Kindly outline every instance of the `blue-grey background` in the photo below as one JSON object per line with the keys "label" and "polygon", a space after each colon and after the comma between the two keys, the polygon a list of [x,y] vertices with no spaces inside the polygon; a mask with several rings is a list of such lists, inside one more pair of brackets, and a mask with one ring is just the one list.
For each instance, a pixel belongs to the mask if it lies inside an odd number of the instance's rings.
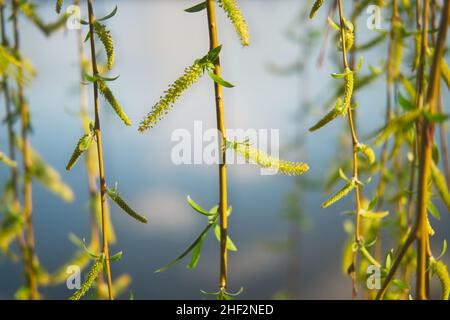
{"label": "blue-grey background", "polygon": [[[201,298],[199,290],[216,291],[218,272],[218,244],[212,236],[207,240],[198,269],[191,271],[186,269],[187,260],[161,274],[152,273],[179,254],[201,230],[204,220],[190,209],[185,200],[188,194],[207,208],[217,204],[217,167],[204,165],[174,166],[170,159],[172,130],[184,127],[192,132],[194,120],[202,120],[204,128],[213,128],[215,124],[214,100],[210,81],[206,77],[188,91],[166,118],[146,134],[137,134],[136,125],[170,83],[195,59],[204,55],[209,50],[205,14],[188,14],[182,11],[197,1],[109,1],[95,1],[97,16],[108,13],[117,2],[119,6],[118,14],[108,22],[116,44],[116,65],[112,74],[121,77],[110,86],[136,126],[125,128],[105,104],[102,119],[107,178],[110,183],[119,182],[121,194],[139,211],[149,217],[149,225],[141,225],[123,214],[112,204],[112,214],[118,240],[112,251],[124,250],[123,259],[112,266],[113,277],[126,272],[132,277],[131,287],[136,299]],[[339,148],[338,137],[345,122],[336,121],[325,129],[313,134],[307,131],[307,126],[323,113],[323,106],[333,93],[333,81],[328,75],[339,70],[333,60],[338,58],[332,46],[322,69],[316,67],[317,48],[312,50],[309,60],[308,80],[301,82],[298,76],[280,77],[268,71],[267,64],[288,65],[299,57],[299,47],[286,39],[285,32],[297,15],[303,2],[290,0],[276,1],[244,0],[240,2],[250,27],[253,45],[243,49],[223,12],[218,10],[220,41],[224,46],[222,53],[223,76],[237,87],[225,91],[226,121],[229,128],[280,129],[281,142],[289,143],[298,132],[306,139],[306,148],[291,159],[310,162],[309,176],[323,182],[336,155],[348,152]],[[280,217],[286,195],[292,188],[293,178],[281,176],[260,176],[257,168],[250,166],[231,166],[229,170],[229,200],[234,209],[228,230],[240,251],[230,254],[229,287],[231,291],[244,287],[243,298],[271,298],[291,281],[298,282],[301,299],[346,299],[350,297],[351,283],[341,272],[341,252],[346,236],[342,228],[343,216],[339,213],[354,206],[351,197],[327,210],[320,210],[320,204],[326,196],[321,189],[303,194],[302,207],[312,226],[300,236],[300,278],[288,279],[288,253],[273,251],[273,243],[285,240],[290,230],[289,223]],[[22,42],[25,55],[31,58],[39,74],[26,91],[32,112],[34,132],[31,139],[33,146],[57,169],[76,194],[76,201],[68,205],[35,184],[33,217],[35,226],[37,251],[45,269],[54,270],[68,259],[75,249],[66,236],[71,232],[89,238],[89,220],[85,173],[82,164],[69,173],[63,169],[81,131],[79,119],[74,115],[79,109],[76,31],[64,30],[47,39],[22,17]],[[360,108],[359,128],[363,137],[383,124],[385,101],[385,83],[381,80],[359,94]],[[9,262],[3,255],[0,259],[0,298],[11,298],[22,282],[22,266]],[[314,110],[309,118],[296,121],[300,103],[307,95],[313,103]],[[444,238],[449,236],[449,214],[442,214],[442,225],[436,229],[436,251]],[[65,299],[71,294],[64,286],[43,289],[44,298]],[[39,1],[41,14],[47,20],[55,18],[53,1]],[[366,55],[365,59],[375,64],[385,58],[386,49],[382,48]],[[311,24],[323,31],[325,16],[324,10]],[[6,129],[0,135],[1,150],[6,150]],[[8,172],[2,168],[0,177],[4,182]],[[371,37],[370,30],[361,30],[362,34]],[[367,72],[368,62],[361,71]]]}

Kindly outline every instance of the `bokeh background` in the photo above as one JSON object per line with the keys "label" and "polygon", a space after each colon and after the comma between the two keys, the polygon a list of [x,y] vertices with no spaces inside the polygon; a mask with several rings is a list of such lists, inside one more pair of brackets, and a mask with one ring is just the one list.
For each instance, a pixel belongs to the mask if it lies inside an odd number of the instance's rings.
{"label": "bokeh background", "polygon": [[[319,208],[326,196],[322,187],[337,154],[341,155],[348,151],[341,148],[338,138],[345,123],[338,121],[313,135],[306,130],[323,112],[324,105],[333,94],[333,81],[328,75],[339,70],[334,62],[338,57],[331,46],[321,70],[316,64],[325,24],[326,9],[310,24],[318,29],[318,43],[306,56],[300,45],[288,40],[285,32],[291,28],[302,35],[302,27],[295,24],[304,2],[292,0],[239,0],[250,27],[253,45],[243,49],[223,12],[218,11],[220,42],[224,44],[222,54],[223,76],[237,87],[225,91],[226,121],[229,128],[279,129],[283,156],[292,160],[309,161],[311,169],[307,176],[319,186],[302,193],[300,206],[305,215],[305,227],[297,232],[298,250],[293,253],[282,245],[292,233],[292,224],[282,217],[286,198],[296,182],[294,178],[281,176],[260,176],[258,168],[249,165],[229,167],[229,200],[233,207],[229,231],[239,250],[230,254],[230,292],[244,286],[243,299],[268,299],[276,297],[294,284],[297,299],[349,299],[351,291],[351,281],[341,273],[341,253],[346,237],[342,227],[345,218],[339,213],[354,206],[352,196],[325,211]],[[174,165],[171,161],[171,134],[175,129],[184,128],[192,132],[194,120],[202,120],[204,129],[215,128],[215,113],[211,82],[205,77],[188,92],[165,119],[147,133],[138,135],[136,127],[125,128],[107,106],[102,107],[103,132],[107,179],[111,184],[118,180],[120,193],[140,212],[149,217],[148,225],[138,224],[112,205],[112,218],[118,239],[111,251],[124,251],[122,260],[112,265],[113,277],[126,272],[132,277],[131,288],[136,299],[193,299],[202,297],[199,290],[213,291],[217,288],[218,263],[218,243],[212,235],[207,240],[197,270],[186,270],[187,259],[160,275],[153,272],[180,254],[201,230],[205,220],[190,209],[185,200],[187,194],[207,208],[217,204],[217,167],[204,165]],[[63,203],[36,183],[34,194],[34,212],[37,252],[44,267],[50,271],[56,269],[70,258],[75,248],[68,238],[70,232],[89,239],[89,219],[85,173],[81,164],[68,174],[64,169],[81,129],[77,113],[79,109],[76,31],[67,29],[47,39],[25,19],[21,19],[23,51],[32,61],[39,74],[26,92],[31,108],[33,123],[32,145],[57,169],[76,194],[75,203]],[[209,51],[205,14],[187,14],[183,10],[197,2],[180,0],[96,0],[96,15],[107,14],[116,3],[120,11],[108,23],[116,44],[116,66],[113,73],[121,77],[110,86],[136,126],[170,83],[194,60]],[[385,81],[381,79],[359,94],[358,125],[363,137],[382,126],[384,119]],[[0,256],[0,299],[11,298],[23,282],[22,267]],[[308,63],[306,80],[296,73],[289,76],[276,75],[270,66],[288,66],[300,59]],[[438,249],[449,233],[449,214],[443,214],[434,239]],[[385,47],[366,54],[362,73],[385,58]],[[45,298],[65,299],[72,293],[63,286],[42,289]],[[54,1],[39,1],[41,14],[47,21],[55,18]],[[306,98],[313,107],[309,114],[300,110]],[[6,128],[0,135],[0,149],[6,150]],[[362,37],[372,37],[364,22],[359,32]],[[1,167],[0,178],[4,182],[9,172]],[[303,147],[296,151],[295,144],[301,137]]]}

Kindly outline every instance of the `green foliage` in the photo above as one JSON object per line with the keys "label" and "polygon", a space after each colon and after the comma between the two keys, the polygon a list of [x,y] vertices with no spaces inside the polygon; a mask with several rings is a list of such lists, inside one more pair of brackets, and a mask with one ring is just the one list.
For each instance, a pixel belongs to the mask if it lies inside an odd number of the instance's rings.
{"label": "green foliage", "polygon": [[100,273],[103,269],[104,259],[104,255],[102,254],[94,263],[89,272],[85,281],[82,285],[80,289],[75,292],[69,299],[72,300],[80,300],[90,289],[93,285],[95,281],[98,277]]}
{"label": "green foliage", "polygon": [[[189,196],[187,196],[187,202],[194,210],[202,215],[207,217],[208,223],[194,241],[175,259],[161,268],[155,271],[155,273],[159,273],[166,270],[177,263],[185,257],[191,252],[191,258],[190,263],[186,266],[190,269],[194,269],[197,267],[200,257],[202,247],[205,239],[207,235],[211,228],[214,228],[214,232],[217,239],[220,243],[220,228],[217,222],[219,215],[218,210],[218,206],[213,207],[209,210],[204,209],[198,204]],[[227,238],[227,250],[233,251],[237,251],[236,247],[229,236]],[[231,208],[229,208],[227,215],[231,215]]]}
{"label": "green foliage", "polygon": [[305,163],[299,162],[292,162],[278,159],[271,156],[262,151],[250,146],[249,143],[245,142],[227,141],[226,144],[228,148],[232,148],[236,153],[244,157],[245,160],[249,161],[258,165],[263,168],[272,169],[285,175],[292,175],[294,176],[303,174],[309,170],[309,166]]}
{"label": "green foliage", "polygon": [[234,26],[237,33],[240,39],[242,46],[250,46],[250,36],[247,23],[246,22],[242,12],[238,5],[236,0],[217,0],[219,5],[225,12]]}
{"label": "green foliage", "polygon": [[185,9],[185,12],[192,13],[200,12],[201,11],[206,9],[207,7],[207,1],[204,1],[187,9]]}

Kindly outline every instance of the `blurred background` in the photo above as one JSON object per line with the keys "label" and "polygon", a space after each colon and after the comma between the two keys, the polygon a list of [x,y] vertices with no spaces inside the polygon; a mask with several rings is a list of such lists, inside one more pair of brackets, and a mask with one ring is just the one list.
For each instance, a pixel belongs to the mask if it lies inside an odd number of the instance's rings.
{"label": "blurred background", "polygon": [[[321,69],[317,65],[326,20],[326,10],[322,10],[316,19],[307,23],[309,31],[315,28],[315,37],[309,49],[289,39],[292,31],[301,36],[306,32],[298,21],[304,6],[303,0],[244,0],[239,2],[250,27],[252,42],[250,47],[242,48],[231,25],[222,11],[218,11],[220,41],[223,45],[222,58],[223,77],[234,84],[236,88],[225,90],[226,123],[229,128],[280,129],[281,157],[310,163],[311,171],[300,178],[259,175],[259,168],[249,165],[229,166],[229,202],[234,207],[228,230],[239,251],[230,254],[229,291],[237,291],[244,286],[243,299],[269,299],[286,296],[303,299],[351,299],[351,280],[340,272],[342,248],[347,237],[341,226],[346,218],[339,213],[351,209],[354,204],[352,196],[325,210],[319,208],[328,195],[323,192],[324,181],[331,172],[336,157],[346,155],[338,139],[345,123],[337,121],[316,133],[309,133],[307,129],[322,115],[327,101],[333,96],[335,83],[328,74],[341,70],[335,62],[339,57],[331,44]],[[175,165],[171,162],[172,132],[180,127],[193,132],[194,121],[202,120],[204,130],[215,127],[215,111],[211,83],[206,77],[188,91],[165,119],[145,134],[138,134],[136,125],[158,99],[167,86],[181,74],[184,68],[206,53],[209,45],[205,14],[185,14],[184,9],[193,5],[196,1],[172,0],[126,1],[96,0],[96,14],[100,16],[108,13],[118,3],[118,13],[108,24],[115,40],[116,64],[112,75],[121,75],[110,87],[134,123],[133,127],[124,127],[107,105],[102,106],[102,118],[107,180],[111,184],[117,181],[123,197],[150,220],[147,225],[137,224],[111,203],[112,217],[118,240],[111,251],[124,251],[121,261],[112,265],[113,277],[126,272],[133,279],[130,286],[136,299],[194,299],[202,297],[199,290],[216,291],[218,275],[218,243],[212,235],[207,238],[198,268],[192,271],[186,268],[187,259],[163,273],[154,274],[155,270],[172,260],[188,246],[201,230],[205,221],[189,207],[185,199],[188,194],[206,208],[214,206],[218,200],[216,165]],[[34,218],[37,252],[46,270],[55,270],[70,258],[75,249],[67,235],[72,232],[82,238],[89,238],[89,216],[84,166],[79,164],[69,174],[64,168],[81,131],[81,124],[76,114],[80,108],[76,30],[66,30],[46,38],[25,19],[21,19],[23,51],[32,61],[39,74],[26,92],[31,107],[33,126],[32,144],[74,190],[77,199],[72,203],[64,203],[36,184],[34,194]],[[383,78],[359,93],[358,128],[362,137],[366,137],[384,124],[385,82]],[[23,282],[22,267],[0,255],[0,299],[12,298]],[[45,299],[65,299],[72,294],[65,285],[41,289]],[[294,202],[302,211],[295,221],[286,217],[292,210],[292,194],[298,184],[307,181],[309,187],[302,189],[300,200]],[[366,54],[362,72],[385,59],[387,49],[383,47]],[[444,238],[449,236],[450,216],[444,213],[434,238],[439,248]],[[47,20],[55,20],[54,1],[39,1],[39,13]],[[302,73],[292,71],[284,76],[281,69],[301,59],[307,66]],[[6,150],[6,129],[0,136],[1,149]],[[0,171],[1,182],[7,178],[8,170],[2,167]],[[362,28],[357,32],[370,38],[369,30]],[[128,299],[128,292],[121,297]]]}

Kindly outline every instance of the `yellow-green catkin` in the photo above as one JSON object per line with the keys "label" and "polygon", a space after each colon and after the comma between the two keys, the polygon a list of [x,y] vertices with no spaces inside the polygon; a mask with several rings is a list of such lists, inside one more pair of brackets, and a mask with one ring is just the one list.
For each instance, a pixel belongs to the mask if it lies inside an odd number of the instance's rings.
{"label": "yellow-green catkin", "polygon": [[250,46],[250,38],[249,29],[245,19],[241,10],[238,5],[236,0],[218,0],[219,5],[225,12],[231,21],[234,26],[237,33],[240,39],[242,46]]}
{"label": "yellow-green catkin", "polygon": [[373,164],[375,161],[375,153],[372,148],[367,145],[359,143],[357,146],[357,151],[363,153],[365,157],[366,157],[370,164]]}
{"label": "yellow-green catkin", "polygon": [[153,107],[151,112],[142,120],[139,127],[139,131],[143,132],[153,127],[158,121],[162,119],[164,115],[168,113],[169,110],[186,90],[196,82],[203,75],[204,71],[203,65],[197,60],[193,65],[185,69],[184,74],[174,82],[160,99]]}
{"label": "yellow-green catkin", "polygon": [[92,143],[94,139],[94,135],[91,131],[90,133],[86,134],[79,140],[75,149],[73,152],[71,157],[66,167],[66,171],[70,171],[84,152],[89,148]]}
{"label": "yellow-green catkin", "polygon": [[322,128],[332,121],[342,113],[342,111],[340,107],[342,103],[342,99],[339,98],[337,101],[336,106],[321,119],[313,126],[308,130],[311,132],[318,130]]}
{"label": "yellow-green catkin", "polygon": [[94,263],[88,274],[88,275],[85,281],[82,285],[80,289],[75,292],[70,298],[70,300],[80,300],[89,290],[92,286],[94,282],[97,278],[99,274],[103,269],[103,265],[104,259],[100,256]]}
{"label": "yellow-green catkin", "polygon": [[450,89],[450,69],[447,63],[444,58],[442,58],[441,69],[442,77],[444,81],[445,82],[448,89]]}
{"label": "yellow-green catkin", "polygon": [[4,163],[7,166],[12,167],[16,167],[17,165],[18,164],[7,156],[7,155],[0,151],[0,162]]}
{"label": "yellow-green catkin", "polygon": [[56,5],[55,9],[58,14],[60,13],[64,2],[64,0],[58,0],[56,1]]}
{"label": "yellow-green catkin", "polygon": [[345,71],[346,75],[345,77],[344,98],[342,108],[344,115],[350,109],[351,101],[353,95],[354,85],[354,75],[352,71],[348,68],[346,68]]}
{"label": "yellow-green catkin", "polygon": [[131,126],[131,121],[129,118],[122,109],[120,105],[117,101],[112,92],[103,80],[98,80],[97,83],[98,83],[98,87],[101,93],[106,100],[111,106],[119,117],[127,126]]}
{"label": "yellow-green catkin", "polygon": [[321,208],[326,208],[340,200],[350,193],[355,187],[356,185],[355,180],[354,182],[353,180],[349,182],[340,190],[332,197],[328,200],[324,202],[321,206]]}
{"label": "yellow-green catkin", "polygon": [[67,268],[74,265],[80,268],[80,269],[84,269],[88,264],[90,260],[90,256],[88,252],[84,250],[80,250],[76,252],[72,259],[59,268],[55,273],[51,274],[47,278],[47,282],[40,284],[47,285],[55,285],[63,283],[67,280]]}
{"label": "yellow-green catkin", "polygon": [[109,190],[108,188],[108,194],[111,199],[126,213],[133,218],[137,220],[142,223],[147,223],[147,219],[139,214],[130,207],[121,197],[116,190]]}
{"label": "yellow-green catkin", "polygon": [[100,23],[96,22],[94,25],[94,30],[104,47],[107,55],[107,65],[109,70],[111,70],[114,64],[114,60],[115,58],[114,53],[114,49],[112,37],[110,32],[106,27],[106,26]]}
{"label": "yellow-green catkin", "polygon": [[441,299],[442,300],[449,300],[450,290],[450,278],[448,270],[446,265],[441,261],[432,261],[431,266],[431,267],[433,271],[436,275],[441,283],[442,288]]}
{"label": "yellow-green catkin", "polygon": [[234,142],[230,142],[229,144],[234,151],[244,157],[247,161],[251,161],[263,168],[266,168],[278,170],[281,174],[294,176],[303,174],[309,170],[309,166],[305,163],[297,162],[293,162],[281,160],[268,155],[264,152],[250,146],[246,143]]}
{"label": "yellow-green catkin", "polygon": [[[60,175],[53,167],[46,163],[42,157],[35,150],[30,147],[31,166],[30,171],[32,178],[35,179],[50,191],[58,196],[62,199],[67,202],[72,202],[74,199],[74,194],[71,188],[66,184],[62,180]],[[23,147],[23,142],[20,137],[16,137],[16,144],[20,151]]]}
{"label": "yellow-green catkin", "polygon": [[346,29],[345,34],[346,48],[347,50],[351,50],[353,48],[355,40],[354,32],[350,30]]}
{"label": "yellow-green catkin", "polygon": [[310,19],[314,18],[318,11],[322,6],[324,4],[325,0],[316,0],[310,12],[309,17]]}
{"label": "yellow-green catkin", "polygon": [[431,170],[433,183],[441,198],[443,202],[449,211],[450,211],[450,193],[449,191],[444,177],[437,166],[433,163],[432,162]]}
{"label": "yellow-green catkin", "polygon": [[383,142],[393,133],[401,129],[406,125],[413,122],[419,118],[422,114],[422,110],[418,109],[415,109],[404,114],[390,121],[385,127],[380,134],[375,140],[374,145],[378,145]]}

